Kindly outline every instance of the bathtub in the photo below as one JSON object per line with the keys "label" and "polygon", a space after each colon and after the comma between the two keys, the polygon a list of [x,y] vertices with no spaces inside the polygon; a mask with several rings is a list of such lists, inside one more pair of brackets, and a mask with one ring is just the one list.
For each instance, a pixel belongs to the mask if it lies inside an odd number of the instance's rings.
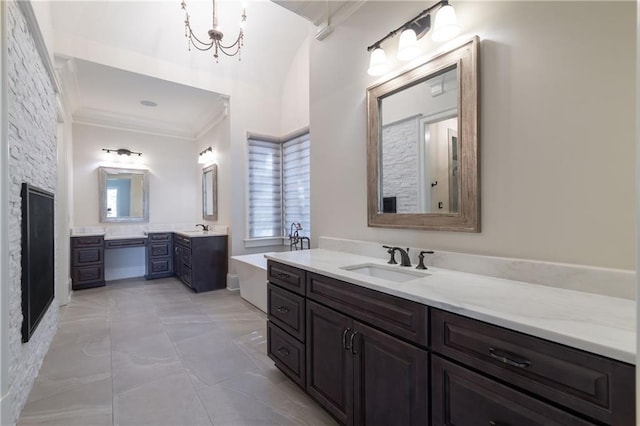
{"label": "bathtub", "polygon": [[237,274],[239,281],[240,293],[241,297],[266,313],[267,311],[267,259],[263,256],[267,253],[234,256],[231,257],[231,263]]}

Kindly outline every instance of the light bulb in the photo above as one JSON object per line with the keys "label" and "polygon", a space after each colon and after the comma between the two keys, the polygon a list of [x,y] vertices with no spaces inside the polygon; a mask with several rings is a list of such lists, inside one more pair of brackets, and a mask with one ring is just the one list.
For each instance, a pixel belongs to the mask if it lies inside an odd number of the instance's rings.
{"label": "light bulb", "polygon": [[372,76],[379,76],[387,72],[390,67],[383,49],[377,46],[372,52],[370,58],[370,65],[368,70],[368,74]]}
{"label": "light bulb", "polygon": [[454,8],[450,5],[447,4],[439,9],[436,15],[432,37],[436,41],[446,41],[451,39],[460,33],[460,28],[457,24],[457,20]]}
{"label": "light bulb", "polygon": [[398,47],[397,58],[400,60],[407,61],[412,59],[419,55],[420,50],[417,44],[417,39],[415,31],[411,29],[405,29],[400,36]]}

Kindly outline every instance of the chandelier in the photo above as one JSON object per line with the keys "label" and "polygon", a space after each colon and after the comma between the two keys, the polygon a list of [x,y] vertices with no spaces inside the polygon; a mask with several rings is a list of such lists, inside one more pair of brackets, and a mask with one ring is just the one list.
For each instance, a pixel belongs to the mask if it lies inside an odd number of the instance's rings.
{"label": "chandelier", "polygon": [[185,36],[188,41],[188,49],[190,52],[192,46],[199,50],[204,51],[214,48],[214,56],[218,63],[219,53],[222,53],[228,56],[233,56],[237,55],[240,61],[240,52],[243,45],[243,27],[246,20],[246,10],[244,8],[241,16],[240,29],[238,36],[232,44],[226,46],[222,44],[223,34],[218,27],[216,12],[216,1],[212,0],[213,4],[212,21],[212,29],[208,30],[209,42],[202,42],[194,33],[190,24],[190,16],[187,10],[186,0],[182,0],[181,7],[185,12]]}

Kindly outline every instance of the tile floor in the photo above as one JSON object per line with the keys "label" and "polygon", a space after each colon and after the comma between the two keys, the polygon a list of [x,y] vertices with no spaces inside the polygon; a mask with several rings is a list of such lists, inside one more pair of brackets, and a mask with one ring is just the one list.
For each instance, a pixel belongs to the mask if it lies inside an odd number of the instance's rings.
{"label": "tile floor", "polygon": [[76,425],[331,425],[336,424],[321,408],[278,370],[266,354],[266,315],[240,298],[238,293],[225,290],[195,294],[174,278],[149,281],[135,279],[116,282],[105,287],[74,292],[71,302],[61,312],[60,326],[19,420],[19,425],[53,424]]}

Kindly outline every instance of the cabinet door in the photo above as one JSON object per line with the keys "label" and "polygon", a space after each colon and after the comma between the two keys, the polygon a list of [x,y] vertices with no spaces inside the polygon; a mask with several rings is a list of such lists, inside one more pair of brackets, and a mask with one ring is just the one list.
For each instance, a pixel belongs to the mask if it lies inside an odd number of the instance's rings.
{"label": "cabinet door", "polygon": [[174,272],[177,277],[181,279],[182,271],[182,254],[183,248],[177,245],[174,248],[174,255],[173,260]]}
{"label": "cabinet door", "polygon": [[322,406],[336,417],[341,423],[349,425],[353,423],[353,355],[348,347],[349,339],[353,326],[353,321],[347,316],[308,300],[307,305],[307,328],[306,332],[307,342],[307,392],[317,400]]}
{"label": "cabinet door", "polygon": [[465,425],[472,426],[502,425],[533,426],[585,426],[593,424],[536,399],[503,385],[498,382],[434,355],[432,359],[432,390],[433,394],[432,409],[432,425],[457,426]]}
{"label": "cabinet door", "polygon": [[428,417],[428,388],[429,378],[427,351],[404,342],[396,338],[358,322],[354,321],[355,336],[352,351],[354,355],[354,423],[358,425],[426,425]]}

